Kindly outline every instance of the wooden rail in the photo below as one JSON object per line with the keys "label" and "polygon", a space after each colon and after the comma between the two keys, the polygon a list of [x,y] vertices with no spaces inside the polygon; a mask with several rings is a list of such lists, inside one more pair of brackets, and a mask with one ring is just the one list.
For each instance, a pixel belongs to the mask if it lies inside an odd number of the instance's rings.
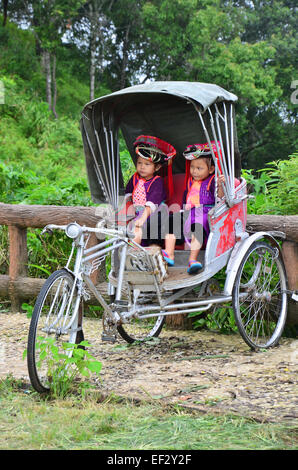
{"label": "wooden rail", "polygon": [[[0,203],[0,225],[7,225],[9,237],[9,271],[7,275],[0,275],[0,297],[5,298],[9,298],[11,302],[11,310],[15,312],[20,310],[22,301],[36,297],[46,279],[33,278],[28,277],[27,228],[42,228],[46,225],[51,223],[59,225],[65,225],[71,222],[75,221],[82,225],[95,227],[100,218],[101,210],[97,207],[76,207],[54,206],[28,205],[16,205]],[[105,266],[101,266],[91,277],[101,294],[107,292],[107,284],[105,281]],[[98,243],[96,236],[92,234],[89,240],[89,247]],[[90,303],[95,302],[91,296]]]}
{"label": "wooden rail", "polygon": [[[94,227],[101,217],[103,209],[96,207],[43,206],[39,205],[14,205],[0,203],[0,225],[7,225],[9,232],[9,271],[7,275],[0,275],[0,297],[10,298],[12,311],[18,311],[23,300],[31,298],[37,295],[44,281],[43,279],[29,278],[27,270],[28,257],[27,252],[27,228],[42,228],[46,225],[52,223],[60,225],[64,225],[75,221],[82,225]],[[298,290],[298,216],[247,215],[247,229],[253,231],[281,231],[285,233],[286,239],[283,244],[283,252],[290,290]],[[290,323],[298,324],[297,302],[290,302],[288,318]],[[103,267],[97,274],[97,278],[93,278],[101,292],[106,292],[106,286]],[[95,236],[89,240],[90,245],[98,242]]]}

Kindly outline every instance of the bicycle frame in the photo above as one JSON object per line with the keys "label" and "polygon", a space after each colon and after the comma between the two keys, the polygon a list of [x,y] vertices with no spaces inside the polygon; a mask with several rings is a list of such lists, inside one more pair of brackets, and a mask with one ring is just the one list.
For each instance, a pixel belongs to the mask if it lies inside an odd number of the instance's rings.
{"label": "bicycle frame", "polygon": [[[128,245],[134,245],[144,252],[148,257],[150,263],[150,258],[147,254],[145,249],[133,241],[127,238],[122,230],[117,230],[101,228],[82,227],[75,223],[61,226],[50,224],[45,227],[42,234],[46,232],[50,233],[54,230],[63,230],[69,238],[74,238],[71,252],[65,267],[74,277],[74,283],[67,308],[65,319],[67,319],[76,287],[78,293],[72,315],[69,321],[63,328],[60,334],[69,330],[75,322],[77,317],[81,298],[82,296],[87,300],[90,296],[84,287],[84,283],[86,284],[99,303],[103,308],[110,324],[116,325],[125,320],[117,313],[117,302],[121,302],[123,279],[123,275],[125,267],[126,253]],[[101,263],[109,253],[113,252],[122,247],[118,279],[118,284],[115,297],[115,303],[110,305],[107,303],[94,284],[90,276],[93,271],[98,268]],[[95,233],[101,236],[108,236],[110,238],[101,242],[94,246],[86,248],[89,238],[85,240],[87,234]],[[69,268],[76,247],[76,252],[73,271]],[[49,332],[55,332],[53,323],[49,328]],[[57,323],[61,315],[58,314],[55,324]],[[64,304],[59,310],[64,311]]]}
{"label": "bicycle frame", "polygon": [[[56,229],[65,231],[67,236],[74,239],[71,252],[65,267],[74,277],[74,282],[67,309],[67,315],[77,287],[77,295],[71,318],[64,328],[65,332],[75,324],[78,317],[79,307],[82,295],[85,300],[90,299],[90,295],[85,288],[85,284],[104,310],[104,328],[103,339],[111,339],[116,335],[115,331],[118,325],[126,323],[133,318],[143,319],[153,317],[189,313],[208,310],[214,305],[232,301],[232,295],[219,295],[202,298],[209,280],[204,280],[200,286],[200,291],[196,297],[187,301],[187,296],[182,303],[174,303],[180,298],[189,293],[194,287],[193,285],[179,289],[172,293],[162,291],[157,278],[156,270],[153,264],[152,259],[145,249],[127,237],[124,231],[106,228],[102,226],[98,228],[82,227],[76,223],[72,223],[66,226],[50,225],[46,226],[43,232],[51,232]],[[122,301],[122,294],[125,281],[125,264],[127,256],[127,250],[129,246],[133,246],[142,252],[151,266],[152,288],[151,295],[157,297],[158,302],[144,305],[138,302],[142,292],[138,289],[134,289],[132,301]],[[109,253],[114,253],[121,249],[117,282],[113,303],[107,303],[92,281],[90,275],[104,260]],[[86,248],[91,232],[108,238],[89,248]],[[76,250],[73,271],[69,266]]]}

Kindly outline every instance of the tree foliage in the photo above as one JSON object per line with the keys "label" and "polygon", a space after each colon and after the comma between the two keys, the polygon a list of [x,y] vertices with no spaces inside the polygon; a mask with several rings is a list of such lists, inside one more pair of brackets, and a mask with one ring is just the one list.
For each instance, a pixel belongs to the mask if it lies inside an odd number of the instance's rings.
{"label": "tree foliage", "polygon": [[69,112],[77,116],[84,101],[104,93],[147,80],[186,80],[216,83],[239,96],[237,123],[242,160],[244,168],[260,168],[273,160],[286,158],[298,148],[295,127],[297,116],[297,104],[293,98],[293,87],[297,78],[297,8],[294,0],[251,1],[243,0],[46,0],[8,1],[0,0],[0,7],[3,14],[2,26],[0,32],[0,66],[7,74],[16,74],[28,82],[33,90],[46,100],[55,116]]}

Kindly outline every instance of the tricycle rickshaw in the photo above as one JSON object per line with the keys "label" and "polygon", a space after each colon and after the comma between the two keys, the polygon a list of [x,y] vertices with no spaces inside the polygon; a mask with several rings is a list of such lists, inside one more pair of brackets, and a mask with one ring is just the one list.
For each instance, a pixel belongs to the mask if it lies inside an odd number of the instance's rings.
{"label": "tricycle rickshaw", "polygon": [[[27,351],[29,375],[33,386],[39,393],[50,389],[49,379],[41,367],[39,337],[51,335],[59,342],[79,343],[83,338],[83,328],[81,302],[92,294],[103,308],[103,340],[114,340],[118,334],[129,343],[160,335],[166,315],[185,314],[199,312],[225,304],[232,304],[238,329],[245,342],[253,349],[272,347],[277,344],[283,332],[287,313],[287,279],[279,244],[276,238],[278,234],[264,231],[250,234],[246,231],[247,195],[246,181],[240,176],[240,162],[235,121],[235,103],[238,97],[216,85],[190,82],[154,82],[130,87],[89,102],[82,111],[81,127],[89,185],[93,201],[100,205],[95,209],[100,217],[96,227],[81,226],[75,222],[65,226],[47,225],[43,231],[64,230],[67,236],[73,239],[73,248],[66,267],[52,274],[45,282],[37,299],[30,326]],[[135,243],[126,223],[119,220],[119,203],[125,192],[119,150],[119,135],[120,131],[134,163],[136,158],[133,144],[139,135],[152,135],[171,143],[177,152],[175,158],[171,160],[175,201],[167,201],[167,205],[180,210],[176,195],[181,191],[185,169],[184,150],[189,144],[206,142],[211,150],[215,169],[215,186],[220,172],[225,175],[224,198],[216,198],[215,204],[208,214],[210,233],[204,250],[199,255],[204,268],[198,273],[189,277],[185,270],[187,251],[177,249],[175,267],[169,267],[165,262],[159,247],[143,247]],[[109,303],[98,291],[89,277],[107,257],[111,255],[111,269],[109,275]],[[225,267],[227,272],[224,287],[220,292],[214,292],[212,277]],[[99,242],[94,246],[86,249],[87,241],[91,233],[96,233]]]}

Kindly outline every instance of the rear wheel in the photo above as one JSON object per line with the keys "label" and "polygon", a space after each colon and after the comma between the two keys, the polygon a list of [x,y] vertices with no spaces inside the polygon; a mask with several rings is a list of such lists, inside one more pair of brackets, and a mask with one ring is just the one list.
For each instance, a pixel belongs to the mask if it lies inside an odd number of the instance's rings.
{"label": "rear wheel", "polygon": [[262,241],[257,241],[252,244],[245,255],[239,267],[237,272],[233,289],[233,307],[237,326],[240,333],[244,340],[252,349],[273,347],[277,344],[282,334],[286,320],[287,310],[287,280],[284,264],[277,247],[273,247]]}
{"label": "rear wheel", "polygon": [[165,315],[158,315],[160,316],[143,319],[133,319],[128,323],[117,326],[118,332],[123,339],[129,343],[132,343],[136,341],[143,341],[152,337],[158,337],[161,331],[165,321]]}
{"label": "rear wheel", "polygon": [[29,330],[27,350],[27,362],[29,375],[31,383],[34,389],[40,393],[48,392],[51,387],[51,383],[52,379],[51,374],[53,370],[55,358],[54,359],[55,351],[62,352],[70,357],[73,354],[71,348],[67,347],[67,343],[77,344],[83,339],[83,332],[78,329],[78,305],[80,300],[77,295],[77,289],[74,285],[74,277],[67,271],[63,269],[54,272],[45,282],[37,298],[33,312]]}

